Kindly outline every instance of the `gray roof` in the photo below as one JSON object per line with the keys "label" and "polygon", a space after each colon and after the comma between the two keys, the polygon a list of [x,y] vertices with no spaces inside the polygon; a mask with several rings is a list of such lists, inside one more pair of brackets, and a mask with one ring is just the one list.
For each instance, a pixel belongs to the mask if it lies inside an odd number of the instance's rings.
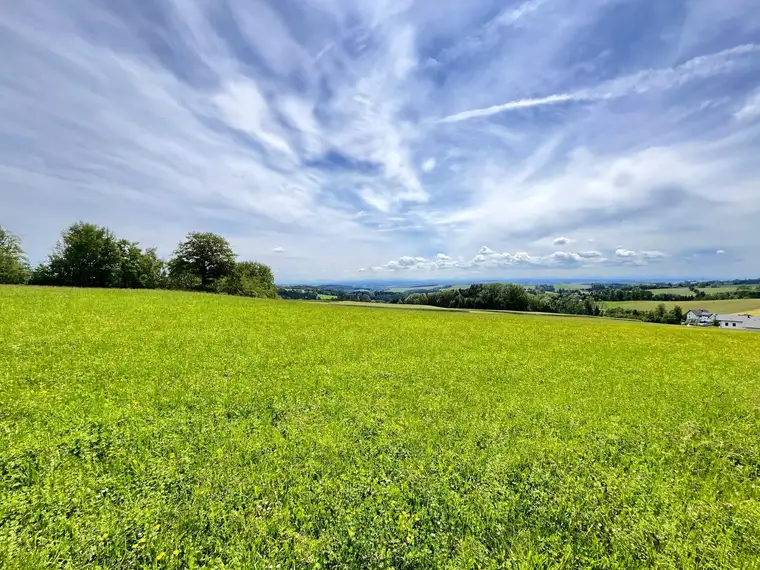
{"label": "gray roof", "polygon": [[687,312],[691,312],[693,313],[697,316],[711,316],[712,314],[709,310],[701,309],[692,309]]}
{"label": "gray roof", "polygon": [[743,322],[749,320],[751,317],[748,315],[721,315],[716,315],[716,320],[720,321],[739,322]]}

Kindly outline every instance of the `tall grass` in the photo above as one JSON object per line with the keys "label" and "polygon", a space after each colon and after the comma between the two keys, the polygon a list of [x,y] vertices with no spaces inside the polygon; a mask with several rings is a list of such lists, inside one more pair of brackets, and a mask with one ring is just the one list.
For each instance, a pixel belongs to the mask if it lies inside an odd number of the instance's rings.
{"label": "tall grass", "polygon": [[760,335],[588,319],[424,311],[381,311],[365,308],[167,292],[0,288],[0,568],[535,568],[756,567],[760,556]]}

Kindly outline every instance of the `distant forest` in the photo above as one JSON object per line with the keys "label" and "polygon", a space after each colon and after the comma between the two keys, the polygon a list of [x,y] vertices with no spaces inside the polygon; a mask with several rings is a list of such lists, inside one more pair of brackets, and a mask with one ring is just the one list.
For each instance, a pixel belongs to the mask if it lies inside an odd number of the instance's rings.
{"label": "distant forest", "polygon": [[[684,311],[680,306],[666,307],[665,302],[704,300],[760,298],[760,279],[741,281],[716,281],[682,284],[663,283],[643,284],[591,284],[585,288],[568,289],[550,284],[527,286],[505,283],[476,284],[465,287],[433,287],[429,289],[415,288],[414,292],[400,292],[378,291],[347,286],[298,286],[278,287],[279,296],[286,299],[296,299],[334,301],[351,301],[435,306],[443,308],[493,310],[603,316],[641,320],[648,322],[668,324],[680,324],[684,318]],[[609,302],[638,301],[642,300],[663,302],[652,310],[604,306]],[[675,295],[668,293],[656,293],[650,290],[679,288],[690,288],[691,295]],[[737,286],[734,291],[711,293],[698,289],[696,285],[704,287]]]}

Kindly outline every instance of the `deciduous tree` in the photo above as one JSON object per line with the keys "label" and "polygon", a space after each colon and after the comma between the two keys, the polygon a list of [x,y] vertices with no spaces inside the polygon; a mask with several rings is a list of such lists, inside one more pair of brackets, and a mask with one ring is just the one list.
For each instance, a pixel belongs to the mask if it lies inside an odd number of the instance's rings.
{"label": "deciduous tree", "polygon": [[20,239],[9,231],[0,226],[0,284],[22,284],[27,282],[30,276],[30,271],[29,264],[21,245]]}
{"label": "deciduous tree", "polygon": [[217,280],[230,274],[235,265],[235,254],[227,240],[221,236],[211,233],[193,232],[187,235],[186,240],[179,244],[169,264],[169,272],[173,280],[179,280],[188,275],[200,279],[200,287],[205,290],[211,289]]}
{"label": "deciduous tree", "polygon": [[217,283],[217,291],[221,293],[253,297],[270,298],[276,298],[277,294],[272,271],[269,266],[255,262],[240,262],[235,264],[229,275],[220,279]]}
{"label": "deciduous tree", "polygon": [[48,263],[35,270],[35,278],[45,279],[46,284],[83,287],[118,287],[121,279],[121,256],[117,239],[110,229],[89,223],[79,222],[74,224],[62,233],[61,239],[49,257]]}

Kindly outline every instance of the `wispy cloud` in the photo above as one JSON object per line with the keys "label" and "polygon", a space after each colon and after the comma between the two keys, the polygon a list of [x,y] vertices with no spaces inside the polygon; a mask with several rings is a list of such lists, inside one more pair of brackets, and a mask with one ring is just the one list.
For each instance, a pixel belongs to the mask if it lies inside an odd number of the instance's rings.
{"label": "wispy cloud", "polygon": [[755,93],[750,96],[736,113],[735,117],[740,120],[744,121],[748,121],[760,118],[760,88]]}
{"label": "wispy cloud", "polygon": [[760,46],[753,44],[747,44],[708,55],[698,57],[674,68],[644,70],[633,74],[608,81],[597,86],[568,93],[556,94],[538,98],[522,99],[484,108],[465,111],[440,119],[440,123],[450,123],[488,116],[514,110],[571,102],[582,102],[608,100],[636,94],[642,94],[654,90],[663,90],[682,86],[688,82],[727,73],[760,51]]}
{"label": "wispy cloud", "polygon": [[[566,275],[677,275],[695,271],[685,260],[692,251],[730,251],[730,255],[702,254],[699,275],[760,272],[757,187],[759,136],[760,16],[750,0],[689,2],[672,10],[655,9],[655,4],[596,0],[479,0],[447,3],[322,0],[316,2],[147,0],[139,4],[101,0],[58,2],[29,0],[7,3],[0,12],[0,223],[20,234],[33,261],[42,260],[64,226],[78,219],[90,219],[168,255],[187,230],[209,230],[227,235],[242,257],[271,263],[279,280],[352,279],[358,267],[392,258],[388,273],[432,270],[496,276],[561,271]],[[594,236],[593,251],[582,252],[588,236]],[[484,242],[495,248],[475,254]]]}

